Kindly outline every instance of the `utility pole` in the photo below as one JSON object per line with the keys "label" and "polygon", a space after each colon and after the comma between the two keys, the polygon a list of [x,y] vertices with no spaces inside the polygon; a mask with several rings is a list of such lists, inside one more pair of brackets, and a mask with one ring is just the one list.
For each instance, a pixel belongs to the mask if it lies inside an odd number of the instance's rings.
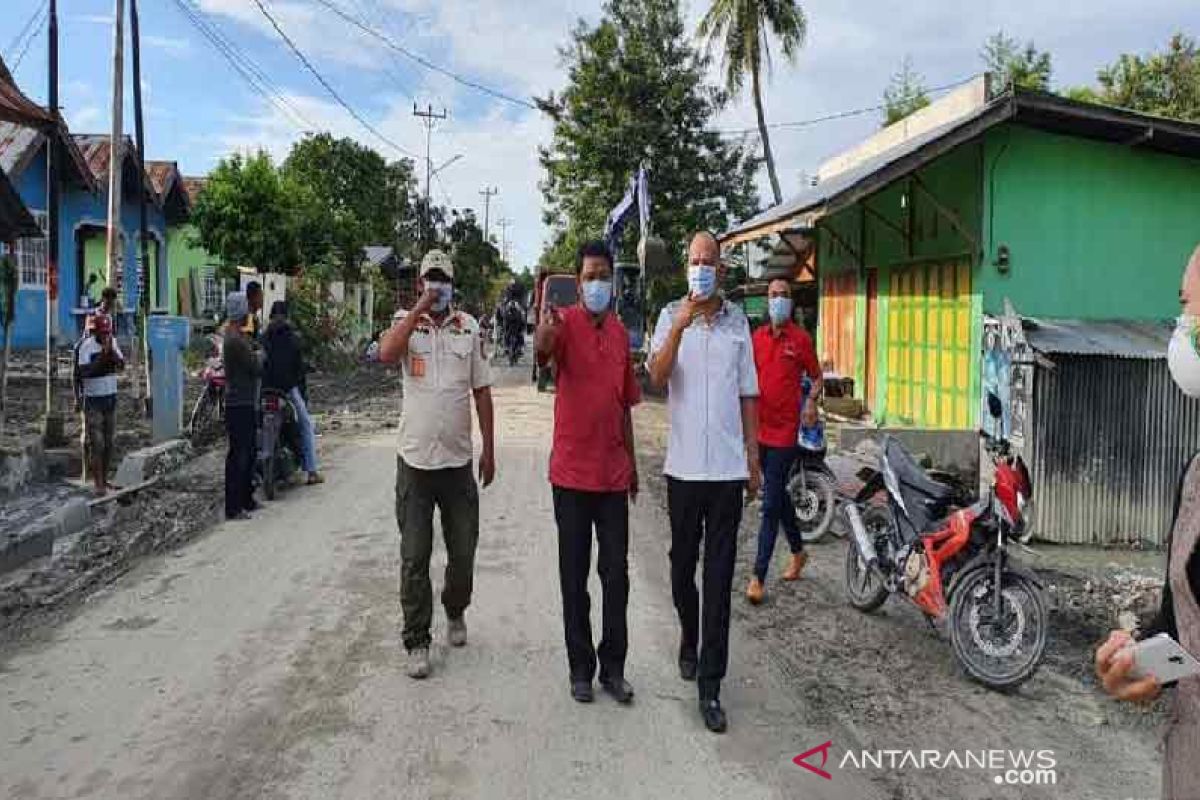
{"label": "utility pole", "polygon": [[489,221],[490,201],[492,197],[498,194],[498,188],[493,187],[481,190],[479,194],[484,197],[485,203],[485,210],[484,227],[483,229],[485,242],[490,242],[489,236],[490,232],[489,227]]}
{"label": "utility pole", "polygon": [[[437,121],[448,119],[448,114],[444,108],[441,112],[434,112],[431,104],[424,110],[419,109],[414,102],[413,115],[421,119],[427,130],[426,167],[426,190],[425,194],[426,212],[432,223],[431,204],[431,186],[432,174],[431,145],[432,131]],[[422,229],[422,238],[425,233]],[[432,240],[432,230],[430,238]]]}
{"label": "utility pole", "polygon": [[148,237],[145,180],[145,141],[143,121],[142,91],[140,63],[140,36],[137,0],[130,0],[131,35],[134,101],[136,162],[139,176],[138,194],[139,198],[139,310],[145,383],[144,410],[147,416],[151,414],[150,359],[148,337],[148,322],[151,306],[150,299],[151,283],[147,241]]}
{"label": "utility pole", "polygon": [[50,0],[48,16],[48,94],[49,110],[53,118],[52,127],[47,136],[47,285],[45,355],[46,361],[45,414],[43,438],[46,447],[57,447],[63,445],[63,417],[59,410],[56,395],[58,371],[57,364],[58,295],[59,285],[59,221],[61,197],[60,193],[59,144],[60,128],[58,124],[59,97],[57,0]]}
{"label": "utility pole", "polygon": [[508,218],[502,218],[497,221],[497,224],[501,229],[502,244],[501,248],[502,260],[511,267],[509,263],[509,254],[507,232],[512,223]]}
{"label": "utility pole", "polygon": [[120,212],[123,135],[122,114],[123,110],[123,34],[124,0],[115,0],[113,52],[112,115],[110,135],[109,184],[107,232],[106,281],[108,286],[116,288],[120,283],[119,269],[121,257],[120,226]]}

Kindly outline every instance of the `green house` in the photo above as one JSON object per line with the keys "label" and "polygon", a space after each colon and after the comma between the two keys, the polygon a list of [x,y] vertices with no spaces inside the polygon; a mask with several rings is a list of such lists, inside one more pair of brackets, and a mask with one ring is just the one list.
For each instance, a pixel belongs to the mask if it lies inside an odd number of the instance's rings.
{"label": "green house", "polygon": [[894,426],[957,430],[976,430],[980,424],[981,342],[985,315],[1002,314],[1006,297],[1022,316],[1051,320],[1150,322],[1174,318],[1182,268],[1200,240],[1200,126],[1021,90],[992,94],[985,76],[821,165],[815,180],[796,197],[749,220],[720,237],[725,248],[783,234],[814,239],[819,297],[818,350],[827,367],[855,379],[856,390],[877,422]]}
{"label": "green house", "polygon": [[192,208],[204,185],[204,179],[183,176],[174,162],[154,162],[146,166],[157,189],[175,205],[167,208],[178,208],[179,214],[168,214],[166,235],[168,256],[169,308],[171,314],[190,316],[194,318],[211,318],[222,313],[225,292],[232,284],[221,279],[219,272],[221,261],[198,244],[196,230],[189,220]]}

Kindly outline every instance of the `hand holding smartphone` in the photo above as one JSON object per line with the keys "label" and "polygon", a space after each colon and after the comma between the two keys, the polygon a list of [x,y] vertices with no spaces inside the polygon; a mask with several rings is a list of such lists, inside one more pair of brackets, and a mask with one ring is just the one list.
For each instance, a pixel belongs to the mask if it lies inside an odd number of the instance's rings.
{"label": "hand holding smartphone", "polygon": [[1137,678],[1152,676],[1161,684],[1168,684],[1187,677],[1200,674],[1200,662],[1165,632],[1130,645],[1134,659],[1134,666],[1131,676]]}

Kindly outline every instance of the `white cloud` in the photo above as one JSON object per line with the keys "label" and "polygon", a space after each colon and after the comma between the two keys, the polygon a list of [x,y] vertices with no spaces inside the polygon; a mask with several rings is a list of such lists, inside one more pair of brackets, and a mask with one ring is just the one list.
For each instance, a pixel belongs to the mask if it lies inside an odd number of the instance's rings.
{"label": "white cloud", "polygon": [[187,55],[192,52],[192,47],[191,42],[187,39],[156,35],[144,35],[142,38],[144,43],[148,46],[165,52],[171,55],[180,56]]}
{"label": "white cloud", "polygon": [[89,105],[81,108],[77,111],[67,113],[69,127],[76,132],[88,132],[98,129],[108,116],[99,106]]}
{"label": "white cloud", "polygon": [[[1192,0],[1145,0],[1133,11],[1124,0],[1063,0],[1049,5],[1039,0],[989,0],[965,6],[950,0],[877,0],[851,5],[838,0],[804,0],[810,23],[808,42],[793,65],[778,57],[763,98],[770,123],[803,120],[878,103],[889,78],[907,53],[930,86],[949,84],[982,70],[978,52],[984,39],[999,28],[1022,41],[1031,38],[1054,55],[1056,83],[1071,84],[1092,81],[1096,69],[1123,52],[1159,48],[1174,29],[1200,29],[1200,7]],[[433,135],[433,159],[436,165],[461,152],[466,157],[443,172],[441,182],[457,206],[480,206],[479,188],[495,184],[502,192],[493,202],[493,219],[503,215],[514,220],[509,232],[517,264],[533,264],[547,235],[542,225],[537,146],[550,140],[551,125],[541,115],[498,102],[390,51],[311,0],[273,0],[268,6],[284,28],[355,105],[392,139],[424,157],[424,130],[412,116],[413,101],[448,107],[451,116]],[[601,0],[333,0],[404,46],[447,68],[511,94],[526,97],[561,88],[565,80],[557,54],[578,18],[597,19]],[[772,140],[785,195],[799,188],[801,174],[878,128],[881,116],[876,112],[808,127],[773,130]],[[281,158],[299,134],[285,115],[270,107],[231,123],[219,145],[239,148],[262,146]],[[358,139],[393,158],[393,154],[328,98],[296,93],[288,98],[315,126]],[[250,0],[198,0],[204,11],[251,27],[283,52],[277,35]],[[754,128],[756,118],[748,95],[736,99],[714,123],[719,128]],[[709,0],[689,0],[684,16],[692,32]],[[770,198],[764,173],[759,182],[763,199]],[[719,63],[714,61],[712,79],[719,80]],[[296,64],[286,75],[301,75]]]}

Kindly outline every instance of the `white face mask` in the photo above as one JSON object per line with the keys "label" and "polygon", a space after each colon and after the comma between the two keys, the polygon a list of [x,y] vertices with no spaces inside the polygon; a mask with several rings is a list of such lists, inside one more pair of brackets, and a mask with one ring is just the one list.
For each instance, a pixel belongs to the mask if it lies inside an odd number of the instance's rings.
{"label": "white face mask", "polygon": [[1197,351],[1197,336],[1200,319],[1186,315],[1178,319],[1177,325],[1168,347],[1168,367],[1173,379],[1182,392],[1192,397],[1200,398],[1200,355]]}

